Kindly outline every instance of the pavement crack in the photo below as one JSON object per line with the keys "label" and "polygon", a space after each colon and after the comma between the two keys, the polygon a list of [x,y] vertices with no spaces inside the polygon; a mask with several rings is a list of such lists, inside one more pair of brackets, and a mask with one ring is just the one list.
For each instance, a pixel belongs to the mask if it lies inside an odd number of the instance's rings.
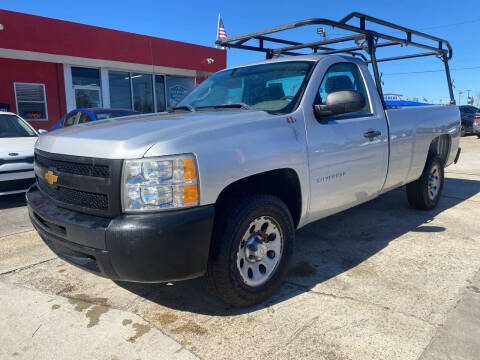
{"label": "pavement crack", "polygon": [[408,317],[418,320],[436,328],[438,328],[442,325],[440,324],[433,323],[428,320],[424,319],[412,314],[406,313],[402,311],[392,309],[379,304],[368,301],[357,299],[353,297],[349,296],[344,296],[327,293],[313,290],[303,285],[290,281],[285,281],[285,283],[298,287],[302,289],[306,292],[321,296],[325,296],[334,298],[338,299],[349,300],[379,308],[385,311],[391,311],[402,315]]}
{"label": "pavement crack", "polygon": [[41,323],[34,332],[31,337],[33,338],[42,325]]}
{"label": "pavement crack", "polygon": [[297,338],[307,329],[313,325],[319,318],[319,316],[316,316],[309,320],[309,321],[294,332],[287,341],[285,345],[286,346],[288,346],[290,344]]}
{"label": "pavement crack", "polygon": [[289,345],[300,336],[303,332],[309,328],[317,322],[320,316],[316,316],[314,317],[308,321],[302,326],[296,330],[294,332],[288,339],[285,344],[281,347],[277,346],[272,347],[273,352],[272,357],[268,355],[263,355],[267,358],[278,358],[276,356],[281,349],[285,348]]}
{"label": "pavement crack", "polygon": [[[33,228],[29,228],[29,229],[19,231],[15,231],[10,233],[5,233],[0,235],[0,239],[4,237],[6,237],[14,235],[20,235],[24,233],[35,231]],[[0,215],[2,212],[3,211],[0,211]]]}
{"label": "pavement crack", "polygon": [[7,272],[0,273],[0,276],[7,275],[11,273],[13,273],[25,270],[51,261],[56,259],[59,257],[55,257],[36,263],[32,264],[22,267],[6,271]]}

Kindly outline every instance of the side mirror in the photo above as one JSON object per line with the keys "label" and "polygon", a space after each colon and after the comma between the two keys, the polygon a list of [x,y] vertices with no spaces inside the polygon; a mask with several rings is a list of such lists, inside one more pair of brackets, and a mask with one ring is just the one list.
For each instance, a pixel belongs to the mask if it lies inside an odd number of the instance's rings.
{"label": "side mirror", "polygon": [[38,132],[40,135],[47,133],[48,131],[44,129],[39,129]]}
{"label": "side mirror", "polygon": [[356,91],[349,91],[340,91],[334,92],[329,94],[326,99],[325,104],[319,105],[314,105],[314,112],[317,118],[319,119],[330,116],[349,113],[360,111],[366,106],[366,101],[363,95]]}

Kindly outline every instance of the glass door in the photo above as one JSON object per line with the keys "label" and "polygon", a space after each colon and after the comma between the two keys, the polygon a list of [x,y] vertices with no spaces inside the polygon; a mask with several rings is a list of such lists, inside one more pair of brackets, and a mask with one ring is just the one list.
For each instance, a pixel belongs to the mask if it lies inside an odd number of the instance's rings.
{"label": "glass door", "polygon": [[80,108],[89,108],[102,107],[101,91],[101,87],[87,86],[80,86],[76,85],[74,88],[75,104],[75,108],[79,109]]}

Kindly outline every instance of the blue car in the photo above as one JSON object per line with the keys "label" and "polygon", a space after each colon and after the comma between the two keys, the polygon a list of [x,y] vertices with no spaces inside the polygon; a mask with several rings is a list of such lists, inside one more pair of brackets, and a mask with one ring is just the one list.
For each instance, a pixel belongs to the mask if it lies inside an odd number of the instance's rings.
{"label": "blue car", "polygon": [[77,109],[73,110],[65,115],[51,130],[59,129],[65,127],[87,122],[112,118],[132,115],[139,114],[139,112],[134,110],[126,109],[118,109],[96,108],[92,108],[88,109]]}

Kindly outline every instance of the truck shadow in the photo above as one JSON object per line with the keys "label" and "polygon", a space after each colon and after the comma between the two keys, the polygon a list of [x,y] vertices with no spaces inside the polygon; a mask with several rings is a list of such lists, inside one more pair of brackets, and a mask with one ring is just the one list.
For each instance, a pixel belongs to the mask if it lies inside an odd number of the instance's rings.
{"label": "truck shadow", "polygon": [[[246,313],[269,307],[306,292],[318,285],[348,271],[355,272],[361,264],[403,235],[409,233],[413,236],[418,232],[436,233],[445,231],[446,227],[428,225],[437,215],[453,207],[480,192],[480,181],[450,178],[445,181],[444,194],[437,208],[431,211],[421,211],[410,208],[407,203],[405,191],[401,189],[392,191],[376,199],[346,211],[312,223],[297,231],[297,242],[294,256],[287,279],[276,293],[264,303],[245,309],[236,309],[226,305],[207,293],[203,287],[201,279],[185,281],[169,285],[163,284],[149,284],[117,283],[122,287],[159,305],[178,310],[216,316],[228,316]],[[435,236],[430,236],[428,241],[435,241]]]}

